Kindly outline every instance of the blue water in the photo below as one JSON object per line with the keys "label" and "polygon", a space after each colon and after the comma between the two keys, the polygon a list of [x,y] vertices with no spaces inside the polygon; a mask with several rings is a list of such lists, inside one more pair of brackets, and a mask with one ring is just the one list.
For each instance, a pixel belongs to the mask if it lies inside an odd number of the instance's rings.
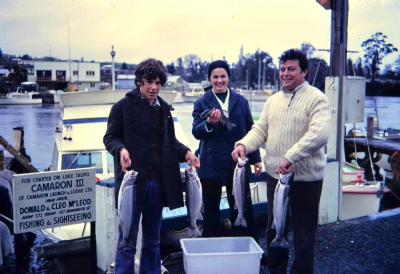
{"label": "blue water", "polygon": [[[54,145],[54,138],[55,128],[58,124],[60,117],[60,108],[58,104],[53,105],[0,105],[0,135],[12,144],[13,127],[23,127],[25,134],[25,147],[29,156],[32,158],[32,163],[39,171],[43,171],[51,161]],[[365,104],[365,120],[371,113],[376,115],[375,106],[375,100],[376,102],[380,128],[391,128],[400,129],[400,97],[367,97]],[[192,144],[193,148],[197,148],[198,142],[191,134],[192,116],[193,104],[187,103],[183,103],[174,105],[176,115],[186,133],[189,140]],[[260,115],[264,104],[263,102],[251,102],[251,108],[253,115]],[[366,122],[356,124],[357,128],[365,128]]]}

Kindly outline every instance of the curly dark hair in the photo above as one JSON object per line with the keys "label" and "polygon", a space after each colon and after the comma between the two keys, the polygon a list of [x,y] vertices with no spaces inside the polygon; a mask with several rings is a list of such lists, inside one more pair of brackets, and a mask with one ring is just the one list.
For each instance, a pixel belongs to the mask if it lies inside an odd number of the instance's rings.
{"label": "curly dark hair", "polygon": [[167,69],[166,69],[161,61],[151,58],[150,58],[143,61],[135,67],[135,78],[136,76],[135,83],[137,87],[138,87],[144,83],[143,79],[150,80],[154,80],[159,77],[162,86],[166,85],[167,79]]}
{"label": "curly dark hair", "polygon": [[[279,64],[285,63],[288,60],[297,60],[299,61],[299,65],[301,69],[302,72],[309,69],[308,68],[308,60],[306,56],[301,50],[297,49],[289,49],[282,53],[282,55],[278,58],[279,60]],[[307,73],[305,77],[306,79],[308,75],[308,70]]]}

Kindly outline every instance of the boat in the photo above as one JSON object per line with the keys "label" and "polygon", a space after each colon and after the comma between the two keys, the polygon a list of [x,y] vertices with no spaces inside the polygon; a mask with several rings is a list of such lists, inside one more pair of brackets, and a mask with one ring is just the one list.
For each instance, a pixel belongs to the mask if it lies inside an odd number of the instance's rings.
{"label": "boat", "polygon": [[10,92],[9,94],[8,92],[4,98],[0,98],[0,105],[25,105],[38,104],[42,104],[42,98],[40,97],[40,93],[36,92]]}
{"label": "boat", "polygon": [[259,90],[255,91],[242,91],[239,93],[249,101],[266,101],[273,93],[273,91],[271,90]]}
{"label": "boat", "polygon": [[190,92],[186,92],[182,93],[182,96],[183,102],[188,103],[194,103],[197,99],[202,97],[203,96],[205,92],[203,88],[193,88]]}
{"label": "boat", "polygon": [[[367,215],[374,214],[379,212],[381,197],[380,192],[385,192],[386,194],[389,190],[385,186],[384,181],[369,181],[365,180],[365,173],[364,169],[358,166],[357,162],[353,159],[352,163],[344,162],[343,169],[342,199],[341,206],[341,220],[344,220],[356,218]],[[384,170],[380,172],[387,178]]]}
{"label": "boat", "polygon": [[[176,96],[174,100],[173,101],[174,106],[175,104],[184,103],[184,101],[182,97],[183,96],[183,92],[174,90],[173,91],[169,91],[169,92],[173,92],[176,93]],[[165,92],[167,92],[166,90]]]}
{"label": "boat", "polygon": [[56,90],[58,91],[54,90],[51,90],[47,91],[51,94],[53,94],[54,98],[54,103],[59,103],[59,95],[60,93],[64,93],[64,91],[62,90]]}
{"label": "boat", "polygon": [[381,197],[379,193],[382,191],[385,193],[389,192],[389,190],[383,186],[383,182],[373,182],[375,181],[369,182],[366,181],[362,183],[358,183],[343,185],[342,190],[342,199],[341,216],[341,220],[346,220],[356,218],[363,216],[374,214],[379,212]]}
{"label": "boat", "polygon": [[393,174],[390,162],[391,156],[395,151],[400,151],[400,130],[391,128],[381,129],[374,127],[368,138],[368,129],[354,129],[350,130],[345,139],[345,153],[347,162],[351,158],[357,159],[357,161],[363,169],[369,170],[367,179],[372,181],[374,176],[371,171],[369,158],[372,159],[373,164],[377,166],[376,169],[383,168],[387,174],[387,178],[391,180],[393,179]]}

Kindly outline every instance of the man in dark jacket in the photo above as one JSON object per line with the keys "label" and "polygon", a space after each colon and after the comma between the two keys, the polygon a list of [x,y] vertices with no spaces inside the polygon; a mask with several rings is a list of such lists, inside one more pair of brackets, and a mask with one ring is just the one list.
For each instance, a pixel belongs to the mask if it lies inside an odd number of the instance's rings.
{"label": "man in dark jacket", "polygon": [[[164,206],[174,209],[183,206],[183,197],[179,162],[187,161],[189,165],[198,168],[200,164],[196,156],[185,146],[176,139],[171,111],[171,107],[161,98],[157,96],[161,88],[167,82],[167,72],[161,61],[153,59],[147,59],[137,66],[135,72],[137,89],[128,92],[125,97],[113,106],[109,115],[107,131],[103,140],[107,150],[114,156],[116,185],[115,192],[117,197],[124,174],[128,168],[139,172],[136,180],[137,190],[136,200],[137,204],[137,210],[134,214],[130,234],[131,238],[127,246],[118,249],[116,254],[115,273],[134,273],[134,263],[139,219],[142,214],[142,225],[143,237],[140,264],[140,273],[161,273],[161,260],[159,251],[162,210]],[[122,231],[120,227],[118,246],[122,240]]]}

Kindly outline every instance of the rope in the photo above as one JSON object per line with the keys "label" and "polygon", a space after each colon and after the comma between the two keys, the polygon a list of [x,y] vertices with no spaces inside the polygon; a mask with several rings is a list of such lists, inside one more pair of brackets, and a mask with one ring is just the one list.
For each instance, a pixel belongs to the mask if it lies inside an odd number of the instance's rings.
{"label": "rope", "polygon": [[368,152],[369,157],[370,161],[370,165],[372,174],[373,176],[374,182],[376,182],[376,175],[375,171],[373,167],[373,161],[371,155],[370,148],[368,140],[368,136],[366,136],[366,140]]}
{"label": "rope", "polygon": [[353,123],[353,135],[354,147],[355,159],[358,164],[357,160],[357,156],[356,141],[356,125],[357,124]]}
{"label": "rope", "polygon": [[389,190],[395,197],[396,198],[399,200],[400,200],[400,197],[393,192],[391,188],[390,190],[390,188],[386,186],[387,190],[388,188]]}
{"label": "rope", "polygon": [[316,75],[317,76],[320,65],[322,59],[320,58],[317,68],[316,72],[314,76],[313,83],[312,81],[312,85],[313,87],[316,79]]}

